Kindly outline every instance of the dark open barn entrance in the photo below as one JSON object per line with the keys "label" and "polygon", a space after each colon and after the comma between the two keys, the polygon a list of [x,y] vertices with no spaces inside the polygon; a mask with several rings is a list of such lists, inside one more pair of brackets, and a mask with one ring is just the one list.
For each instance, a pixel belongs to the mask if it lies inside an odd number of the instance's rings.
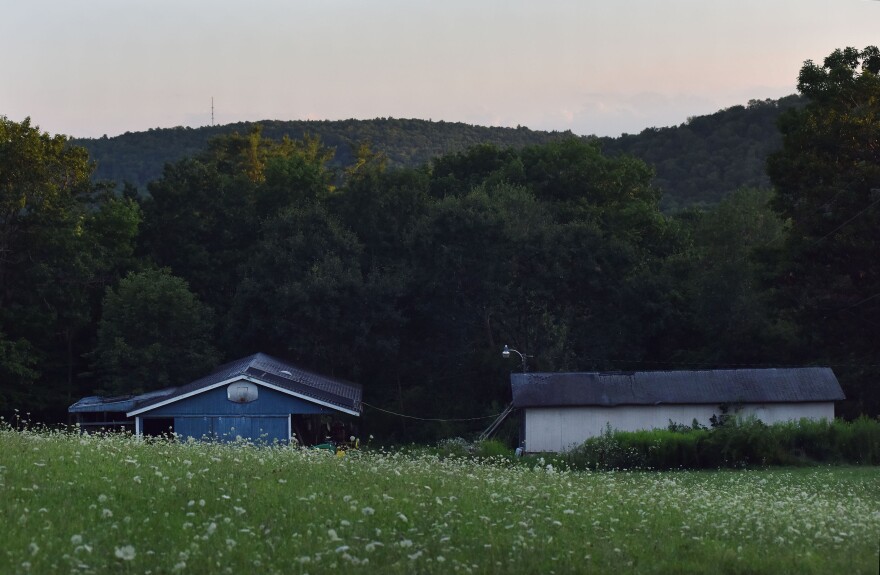
{"label": "dark open barn entrance", "polygon": [[350,437],[358,437],[358,426],[354,420],[341,415],[319,414],[291,414],[291,432],[300,445],[310,446],[328,443],[333,443],[337,445],[343,445],[351,442]]}
{"label": "dark open barn entrance", "polygon": [[142,435],[155,437],[162,436],[173,436],[174,432],[174,418],[144,418],[142,421]]}

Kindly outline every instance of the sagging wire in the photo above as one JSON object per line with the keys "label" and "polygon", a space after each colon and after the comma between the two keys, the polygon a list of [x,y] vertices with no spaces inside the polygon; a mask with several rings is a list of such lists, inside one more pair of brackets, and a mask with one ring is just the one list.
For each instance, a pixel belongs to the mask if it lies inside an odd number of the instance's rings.
{"label": "sagging wire", "polygon": [[501,412],[491,415],[468,418],[454,418],[450,419],[432,418],[426,418],[403,414],[377,407],[369,404],[365,402],[361,402],[361,404],[372,409],[395,416],[423,421],[446,422],[456,422],[473,421],[494,418],[500,416]]}

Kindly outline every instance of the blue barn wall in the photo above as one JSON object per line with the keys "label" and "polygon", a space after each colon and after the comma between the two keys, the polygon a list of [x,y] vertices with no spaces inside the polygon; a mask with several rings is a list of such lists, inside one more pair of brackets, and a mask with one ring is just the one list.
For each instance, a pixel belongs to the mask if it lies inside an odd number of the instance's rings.
{"label": "blue barn wall", "polygon": [[174,418],[174,429],[176,434],[183,438],[191,437],[196,439],[209,438],[225,441],[233,441],[237,437],[248,438],[256,442],[262,442],[271,443],[275,441],[288,442],[288,416],[256,416],[238,417],[232,416],[192,417],[180,416]]}
{"label": "blue barn wall", "polygon": [[145,412],[141,418],[174,418],[174,431],[182,437],[204,438],[211,437],[224,441],[234,440],[238,436],[256,441],[272,442],[276,440],[284,442],[288,440],[288,424],[290,414],[333,414],[337,411],[277,391],[258,384],[258,399],[247,403],[238,403],[227,400],[227,385]]}

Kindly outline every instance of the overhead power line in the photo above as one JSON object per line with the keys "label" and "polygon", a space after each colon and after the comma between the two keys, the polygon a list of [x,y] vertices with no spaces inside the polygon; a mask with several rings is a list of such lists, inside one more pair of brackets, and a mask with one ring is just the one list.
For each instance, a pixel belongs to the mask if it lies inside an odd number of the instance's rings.
{"label": "overhead power line", "polygon": [[453,418],[449,419],[435,418],[427,418],[403,414],[377,407],[364,402],[360,402],[365,406],[378,411],[392,415],[405,418],[423,421],[448,422],[454,422],[475,421],[498,417],[501,413],[500,412],[492,415],[468,418]]}

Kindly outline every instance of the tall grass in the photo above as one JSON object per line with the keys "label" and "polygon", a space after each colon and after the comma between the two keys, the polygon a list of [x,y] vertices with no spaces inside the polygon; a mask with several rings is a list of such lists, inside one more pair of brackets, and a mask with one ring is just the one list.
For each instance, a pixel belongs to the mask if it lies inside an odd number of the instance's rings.
{"label": "tall grass", "polygon": [[0,425],[0,524],[5,526],[0,553],[0,573],[284,573],[564,573],[587,572],[678,573],[871,573],[876,570],[880,517],[880,475],[876,468],[814,468],[793,470],[639,473],[562,471],[540,459],[530,466],[501,456],[447,456],[382,451],[334,453],[273,446],[145,441],[123,435],[91,436],[53,432],[16,431]]}

